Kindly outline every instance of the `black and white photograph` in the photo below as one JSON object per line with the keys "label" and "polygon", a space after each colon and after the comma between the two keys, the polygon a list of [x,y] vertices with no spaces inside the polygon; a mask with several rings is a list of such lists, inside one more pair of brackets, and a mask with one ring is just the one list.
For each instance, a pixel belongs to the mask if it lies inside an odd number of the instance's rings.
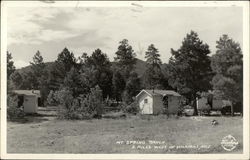
{"label": "black and white photograph", "polygon": [[85,159],[120,158],[161,158],[161,159],[182,157],[214,159],[249,159],[249,153],[249,2],[191,1],[187,2],[153,1],[51,1],[6,1],[1,4],[2,15],[1,22],[1,153],[2,159],[17,158],[50,158],[76,158],[76,154]]}

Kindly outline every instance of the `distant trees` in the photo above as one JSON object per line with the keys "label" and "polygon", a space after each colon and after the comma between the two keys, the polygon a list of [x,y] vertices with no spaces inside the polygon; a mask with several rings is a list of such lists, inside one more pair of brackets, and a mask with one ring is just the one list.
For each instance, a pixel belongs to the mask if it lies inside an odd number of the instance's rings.
{"label": "distant trees", "polygon": [[11,74],[15,72],[16,69],[14,65],[14,62],[13,62],[11,53],[7,51],[7,80],[9,80]]}
{"label": "distant trees", "polygon": [[7,51],[7,88],[8,90],[12,90],[13,88],[14,87],[12,82],[11,81],[11,76],[15,71],[16,69],[14,65],[14,62],[13,62],[11,53]]}
{"label": "distant trees", "polygon": [[[210,59],[208,56],[210,53],[209,46],[205,43],[200,40],[197,33],[192,30],[184,39],[180,48],[176,50],[171,49],[172,56],[169,61],[169,69],[170,77],[169,82],[172,87],[176,89],[180,94],[184,95],[191,101],[195,102],[196,93],[199,91],[206,91],[211,88],[210,84],[211,78],[211,74]],[[197,113],[197,107],[194,102],[195,115]]]}
{"label": "distant trees", "polygon": [[161,63],[160,55],[158,52],[158,50],[152,43],[148,48],[145,55],[146,60],[147,64],[147,68],[144,74],[144,84],[146,88],[151,89],[162,88],[163,75],[161,69],[162,61]]}
{"label": "distant trees", "polygon": [[[64,97],[61,104],[65,104],[73,109],[75,115],[78,111],[89,112],[83,109],[90,103],[91,99],[95,99],[101,105],[104,98],[112,98],[118,101],[122,101],[126,104],[130,104],[134,101],[134,97],[139,93],[142,88],[151,89],[173,89],[187,98],[189,102],[195,102],[197,93],[206,91],[213,89],[225,99],[229,99],[236,103],[242,102],[243,96],[243,69],[242,54],[240,46],[226,35],[223,35],[217,42],[217,50],[215,55],[209,57],[210,51],[208,45],[201,40],[196,32],[190,31],[184,39],[178,50],[171,49],[171,57],[168,64],[162,64],[159,52],[154,44],[150,44],[145,54],[146,62],[146,67],[143,65],[138,66],[136,55],[131,45],[130,46],[127,39],[120,40],[114,59],[111,63],[106,53],[103,53],[101,49],[97,49],[90,55],[83,53],[81,57],[76,58],[74,54],[65,47],[61,52],[54,63],[45,64],[40,51],[37,51],[33,58],[30,68],[25,72],[20,70],[16,70],[12,58],[11,53],[7,52],[7,71],[8,87],[11,86],[15,89],[40,89],[44,102],[48,99],[51,104],[59,103],[56,97]],[[138,74],[138,68],[143,68],[143,74]],[[197,107],[194,103],[195,113],[197,115]],[[82,115],[78,115],[80,120],[85,113]],[[134,69],[137,64],[137,70]],[[80,107],[79,111],[76,107]]]}
{"label": "distant trees", "polygon": [[239,43],[236,42],[232,39],[227,36],[229,35],[222,35],[218,41],[215,43],[217,43],[216,48],[217,48],[216,52],[217,53],[212,56],[211,61],[211,65],[212,69],[215,74],[211,82],[215,91],[217,91],[221,94],[219,96],[223,97],[223,98],[231,100],[234,104],[239,103],[242,105],[243,97],[243,64],[242,57],[243,57],[241,49]]}

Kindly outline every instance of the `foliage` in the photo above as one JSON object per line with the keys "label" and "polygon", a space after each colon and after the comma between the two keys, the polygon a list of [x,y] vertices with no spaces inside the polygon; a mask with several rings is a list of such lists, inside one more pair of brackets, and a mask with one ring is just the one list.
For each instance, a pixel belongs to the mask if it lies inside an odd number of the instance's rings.
{"label": "foliage", "polygon": [[79,72],[76,68],[72,67],[70,71],[67,74],[64,80],[63,87],[68,89],[68,90],[72,92],[72,96],[75,98],[82,94],[85,94],[87,92],[86,89],[87,86],[83,83],[81,83],[81,77]]}
{"label": "foliage", "polygon": [[15,72],[16,69],[14,65],[14,62],[13,62],[11,53],[7,51],[7,80],[9,80],[11,74]]}
{"label": "foliage", "polygon": [[19,108],[18,105],[18,99],[17,95],[12,94],[8,94],[7,97],[7,119],[9,120],[13,120],[19,118],[23,118],[25,115],[24,110],[23,112],[23,108]]}
{"label": "foliage", "polygon": [[111,96],[112,81],[112,77],[111,64],[106,54],[101,51],[100,49],[96,49],[92,54],[91,56],[83,55],[84,59],[82,63],[83,64],[81,68],[81,75],[82,83],[87,85],[90,88],[94,87],[97,85],[100,87],[103,92],[103,97]]}
{"label": "foliage", "polygon": [[122,75],[119,71],[115,70],[117,71],[114,71],[112,80],[113,88],[113,96],[116,100],[117,101],[121,101],[122,99],[122,94],[126,86],[126,83]]}
{"label": "foliage", "polygon": [[[199,91],[206,91],[211,88],[210,84],[211,74],[210,60],[208,54],[210,53],[209,46],[201,41],[198,36],[198,34],[191,30],[191,33],[186,36],[183,41],[180,49],[176,50],[171,49],[172,56],[169,61],[169,71],[170,77],[169,82],[172,87],[176,89],[181,94],[185,96],[192,101],[195,101],[196,93]],[[194,106],[195,114],[197,114],[197,106]]]}
{"label": "foliage", "polygon": [[13,87],[13,88],[18,89],[36,89],[35,85],[36,86],[38,86],[38,82],[37,79],[32,71],[26,72],[24,72],[20,73],[17,69],[10,77],[10,82]]}
{"label": "foliage", "polygon": [[148,48],[148,49],[145,56],[147,64],[147,68],[144,74],[144,82],[145,88],[152,89],[159,88],[163,85],[161,83],[163,79],[163,75],[161,71],[161,65],[162,63],[160,59],[160,54],[158,54],[158,50],[152,43]]}
{"label": "foliage", "polygon": [[57,92],[56,92],[52,90],[51,89],[47,97],[47,101],[48,105],[53,106],[59,105],[58,104]]}
{"label": "foliage", "polygon": [[28,74],[32,74],[34,78],[34,81],[37,83],[33,85],[34,90],[35,89],[41,89],[42,87],[43,80],[42,77],[44,74],[45,65],[43,61],[43,58],[40,52],[41,51],[37,51],[33,58],[33,60],[34,61],[30,62],[32,70],[33,71]]}
{"label": "foliage", "polygon": [[129,104],[134,101],[134,97],[140,92],[141,88],[141,84],[140,79],[137,74],[136,72],[131,72],[129,76],[129,80],[128,78],[125,89],[123,93],[123,98],[122,96],[123,101],[125,104]]}
{"label": "foliage", "polygon": [[128,44],[128,40],[127,39],[123,39],[123,40],[119,42],[120,44],[118,47],[118,51],[114,54],[116,54],[115,61],[117,65],[117,66],[122,73],[122,74],[126,80],[129,76],[129,74],[134,68],[134,64],[135,66],[136,61],[135,57],[136,55],[131,46]]}
{"label": "foliage", "polygon": [[135,100],[134,102],[129,105],[128,105],[124,108],[124,112],[132,114],[137,114],[139,111],[139,105]]}
{"label": "foliage", "polygon": [[17,71],[15,71],[12,75],[11,73],[10,80],[11,85],[13,85],[13,88],[17,89],[21,88],[22,84],[21,82],[23,81],[21,74]]}
{"label": "foliage", "polygon": [[73,53],[70,53],[68,49],[66,48],[64,48],[62,52],[59,54],[58,55],[56,62],[60,64],[62,64],[63,69],[64,73],[66,73],[74,66],[75,68],[76,64],[76,58],[75,58]]}
{"label": "foliage", "polygon": [[238,43],[234,41],[226,35],[224,35],[215,43],[217,43],[216,47],[217,49],[216,54],[212,56],[212,59],[211,66],[215,74],[211,82],[215,91],[217,91],[217,96],[223,97],[224,99],[228,99],[234,102],[235,103],[242,102],[243,100],[243,64],[242,57],[243,57],[239,43]]}
{"label": "foliage", "polygon": [[46,67],[47,81],[48,90],[59,90],[62,86],[64,82],[64,80],[66,76],[71,69],[73,67],[77,68],[76,59],[73,53],[70,53],[68,49],[66,48],[64,48],[62,52],[58,54],[57,60],[52,65],[47,68]]}
{"label": "foliage", "polygon": [[58,98],[60,102],[60,105],[58,113],[58,118],[65,119],[88,119],[96,117],[100,118],[103,111],[103,109],[104,105],[102,97],[102,91],[101,91],[99,86],[94,87],[96,88],[91,88],[91,90],[89,94],[75,98],[72,96],[72,92],[66,89],[62,89],[58,94]]}

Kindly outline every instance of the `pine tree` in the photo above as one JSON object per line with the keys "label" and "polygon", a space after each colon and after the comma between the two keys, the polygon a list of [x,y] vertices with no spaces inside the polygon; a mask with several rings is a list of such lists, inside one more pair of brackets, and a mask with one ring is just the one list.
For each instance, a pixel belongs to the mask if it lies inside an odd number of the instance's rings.
{"label": "pine tree", "polygon": [[221,93],[219,96],[230,100],[235,104],[239,103],[241,108],[242,107],[243,97],[243,64],[242,57],[243,57],[241,49],[239,43],[238,43],[234,41],[226,35],[224,35],[215,43],[217,43],[216,47],[217,49],[216,54],[212,56],[211,65],[212,69],[215,73],[215,75],[212,80],[212,84],[215,91]]}
{"label": "pine tree", "polygon": [[186,36],[183,41],[180,49],[176,50],[171,49],[172,56],[169,61],[169,68],[170,78],[169,82],[172,87],[176,89],[179,93],[185,96],[194,104],[195,113],[193,114],[197,114],[197,107],[195,101],[197,91],[198,92],[207,91],[212,88],[210,87],[211,74],[210,59],[208,56],[210,53],[209,46],[199,39],[198,34],[191,30],[191,33]]}
{"label": "pine tree", "polygon": [[100,87],[103,93],[104,98],[108,96],[111,96],[112,92],[112,78],[111,63],[108,58],[106,54],[101,51],[100,49],[96,49],[92,54],[91,56],[85,56],[84,65],[82,65],[82,70],[81,68],[82,76],[82,82],[86,84],[91,88],[95,87],[97,85]]}
{"label": "pine tree", "polygon": [[32,82],[34,83],[34,89],[41,89],[42,87],[43,82],[43,78],[42,78],[44,75],[45,69],[45,65],[43,61],[43,58],[39,50],[38,50],[35,55],[34,54],[33,60],[34,61],[30,62],[32,70],[29,74],[33,74],[31,75],[35,77],[35,79],[33,78],[36,82]]}
{"label": "pine tree", "polygon": [[75,58],[73,53],[71,51],[71,54],[67,48],[64,48],[62,52],[59,54],[58,55],[58,59],[57,57],[56,63],[62,64],[62,65],[64,69],[63,73],[64,72],[65,73],[69,71],[70,71],[71,68],[76,66],[76,58]]}
{"label": "pine tree", "polygon": [[116,54],[115,61],[120,72],[122,72],[123,75],[126,80],[129,76],[129,73],[134,70],[134,66],[136,62],[135,56],[136,56],[135,52],[133,51],[132,46],[129,45],[127,39],[123,39],[125,40],[120,41],[120,45],[118,47],[118,51],[114,54]]}
{"label": "pine tree", "polygon": [[158,54],[158,50],[152,43],[148,48],[148,49],[145,56],[147,64],[147,68],[144,74],[145,80],[144,84],[146,88],[152,89],[157,88],[158,88],[162,87],[163,75],[161,71],[161,65],[162,63],[160,58],[160,54]]}

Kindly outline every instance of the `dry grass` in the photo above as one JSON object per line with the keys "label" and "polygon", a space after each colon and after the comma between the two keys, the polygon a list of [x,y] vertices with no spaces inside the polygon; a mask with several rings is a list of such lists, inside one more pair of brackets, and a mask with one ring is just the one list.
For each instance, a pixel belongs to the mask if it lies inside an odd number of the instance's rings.
{"label": "dry grass", "polygon": [[[158,116],[149,116],[147,117],[131,116],[124,119],[99,119],[80,121],[61,121],[53,119],[48,119],[48,121],[35,121],[26,123],[8,122],[7,151],[9,153],[229,153],[223,149],[220,144],[222,138],[230,134],[234,136],[238,140],[239,144],[233,152],[236,153],[242,153],[243,140],[242,136],[243,126],[241,117],[182,117],[178,118],[174,117],[170,118],[169,119],[162,115]],[[189,145],[209,145],[209,148],[168,148],[172,145],[176,146]],[[117,144],[118,141],[130,141],[145,142],[147,145],[134,145],[134,149],[132,144]],[[160,145],[151,145],[150,149],[142,148],[147,146],[149,140],[162,141],[166,142]],[[220,123],[216,126],[211,126],[211,119],[215,119]],[[156,146],[161,146],[161,149],[153,148]]]}

